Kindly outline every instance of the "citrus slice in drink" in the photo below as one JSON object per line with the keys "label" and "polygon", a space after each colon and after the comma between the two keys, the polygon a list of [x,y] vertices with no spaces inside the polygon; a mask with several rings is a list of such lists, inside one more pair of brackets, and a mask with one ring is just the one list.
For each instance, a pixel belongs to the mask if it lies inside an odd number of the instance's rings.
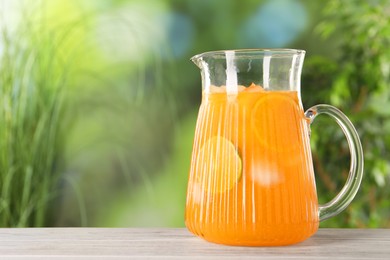
{"label": "citrus slice in drink", "polygon": [[266,93],[255,103],[252,114],[252,128],[255,134],[256,139],[261,146],[268,151],[274,152],[294,155],[294,153],[299,152],[300,147],[302,146],[301,123],[304,116],[303,112],[299,105],[297,95],[295,92],[286,92],[270,92]]}
{"label": "citrus slice in drink", "polygon": [[242,174],[242,162],[240,157],[234,144],[226,138],[219,136],[215,136],[206,141],[199,151],[197,158],[198,173],[195,180],[200,183],[207,191],[214,193],[221,193],[232,189],[240,179]]}
{"label": "citrus slice in drink", "polygon": [[255,85],[257,84],[252,83],[250,86],[246,87],[244,91],[247,92],[261,92],[265,91],[264,88],[259,85]]}

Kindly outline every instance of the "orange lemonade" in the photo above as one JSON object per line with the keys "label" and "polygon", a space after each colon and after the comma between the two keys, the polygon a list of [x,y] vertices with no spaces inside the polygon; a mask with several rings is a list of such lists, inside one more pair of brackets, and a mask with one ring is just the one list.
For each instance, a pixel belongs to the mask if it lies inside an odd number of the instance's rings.
{"label": "orange lemonade", "polygon": [[298,93],[294,91],[266,91],[259,86],[253,84],[248,87],[239,86],[236,93],[226,93],[226,87],[210,86],[209,94],[204,92],[196,128],[188,187],[186,207],[186,225],[191,232],[211,242],[235,245],[282,245],[295,243],[304,240],[316,232],[318,228],[318,206],[309,140],[309,123],[305,117]]}

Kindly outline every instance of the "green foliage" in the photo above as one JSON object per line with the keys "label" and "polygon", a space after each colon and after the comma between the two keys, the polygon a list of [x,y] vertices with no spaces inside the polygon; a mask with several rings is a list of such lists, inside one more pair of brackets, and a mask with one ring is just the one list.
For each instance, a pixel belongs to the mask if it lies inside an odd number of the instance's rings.
{"label": "green foliage", "polygon": [[[26,23],[20,30],[24,35],[14,35],[2,27],[0,39],[3,49],[0,58],[0,209],[0,226],[15,226],[19,227],[30,226],[43,226],[47,221],[48,204],[55,195],[55,189],[59,175],[57,170],[59,166],[58,155],[61,150],[61,142],[59,138],[63,105],[63,87],[67,80],[67,76],[58,56],[56,43],[44,35],[38,35],[33,31],[29,31]],[[46,48],[36,48],[36,46],[43,46]]]}
{"label": "green foliage", "polygon": [[[319,30],[325,36],[336,35],[340,41],[339,46],[340,54],[335,60],[315,57],[309,58],[305,66],[303,81],[305,86],[311,90],[304,89],[303,93],[308,92],[311,96],[304,96],[304,103],[314,104],[328,102],[340,108],[344,113],[348,115],[360,134],[365,156],[365,174],[360,191],[357,197],[345,213],[334,219],[324,222],[322,226],[353,227],[389,227],[390,212],[389,203],[390,191],[387,187],[390,182],[390,163],[389,159],[390,141],[389,135],[390,115],[390,51],[388,47],[390,43],[390,1],[383,0],[358,2],[352,1],[330,0],[327,5],[325,11],[327,19],[318,26]],[[341,187],[344,183],[347,175],[349,152],[341,131],[327,122],[327,126],[317,130],[316,122],[313,127],[313,134],[312,143],[314,150],[314,161],[318,179],[317,184],[321,202],[328,201]],[[318,126],[325,126],[324,122],[318,122]]]}
{"label": "green foliage", "polygon": [[[1,173],[0,186],[0,226],[34,226],[67,225],[78,226],[94,225],[101,214],[106,212],[107,205],[118,199],[120,195],[140,187],[152,192],[150,187],[151,177],[165,161],[171,148],[176,117],[175,97],[173,87],[184,89],[180,84],[172,84],[175,72],[171,72],[171,59],[160,55],[165,47],[163,27],[157,18],[162,15],[164,5],[161,1],[114,3],[98,4],[87,1],[54,1],[40,0],[16,11],[24,16],[19,26],[10,31],[4,26],[0,40],[0,54],[2,58],[0,65],[1,122],[0,145],[1,153],[0,169]],[[1,21],[5,13],[0,8],[0,25],[7,25]],[[9,113],[14,114],[10,119],[10,123],[3,124]],[[25,194],[23,204],[19,203],[21,193]],[[34,187],[30,188],[29,179],[34,180]],[[13,167],[22,173],[13,174]],[[36,141],[32,145],[30,141],[34,135]],[[28,111],[20,116],[17,111]]]}

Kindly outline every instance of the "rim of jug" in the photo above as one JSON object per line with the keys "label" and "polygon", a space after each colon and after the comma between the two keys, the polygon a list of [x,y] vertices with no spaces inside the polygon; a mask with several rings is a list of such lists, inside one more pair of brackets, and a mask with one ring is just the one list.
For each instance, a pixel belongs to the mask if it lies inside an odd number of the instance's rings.
{"label": "rim of jug", "polygon": [[234,53],[236,58],[259,58],[258,54],[263,54],[259,57],[266,56],[277,56],[282,57],[280,56],[303,55],[307,51],[299,49],[279,48],[254,48],[252,49],[240,49],[222,50],[210,51],[201,53],[193,56],[190,60],[194,62],[195,61],[201,58],[221,58],[225,59],[227,53]]}

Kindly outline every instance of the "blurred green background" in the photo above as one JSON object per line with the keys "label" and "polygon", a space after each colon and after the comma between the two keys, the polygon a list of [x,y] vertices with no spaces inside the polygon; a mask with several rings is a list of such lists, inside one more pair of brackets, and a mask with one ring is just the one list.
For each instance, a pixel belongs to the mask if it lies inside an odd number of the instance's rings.
{"label": "blurred green background", "polygon": [[[305,109],[317,103],[328,103],[338,107],[348,115],[360,134],[365,154],[365,175],[359,193],[348,209],[336,217],[320,224],[324,227],[390,227],[390,47],[390,2],[383,0],[352,1],[268,0],[59,0],[0,0],[0,226],[155,226],[184,227],[185,196],[195,123],[201,96],[200,72],[188,59],[193,55],[210,50],[245,48],[299,48],[307,51],[302,78],[302,98]],[[344,186],[349,166],[349,151],[342,132],[330,119],[320,117],[313,126],[311,142],[320,204],[329,201]]]}

